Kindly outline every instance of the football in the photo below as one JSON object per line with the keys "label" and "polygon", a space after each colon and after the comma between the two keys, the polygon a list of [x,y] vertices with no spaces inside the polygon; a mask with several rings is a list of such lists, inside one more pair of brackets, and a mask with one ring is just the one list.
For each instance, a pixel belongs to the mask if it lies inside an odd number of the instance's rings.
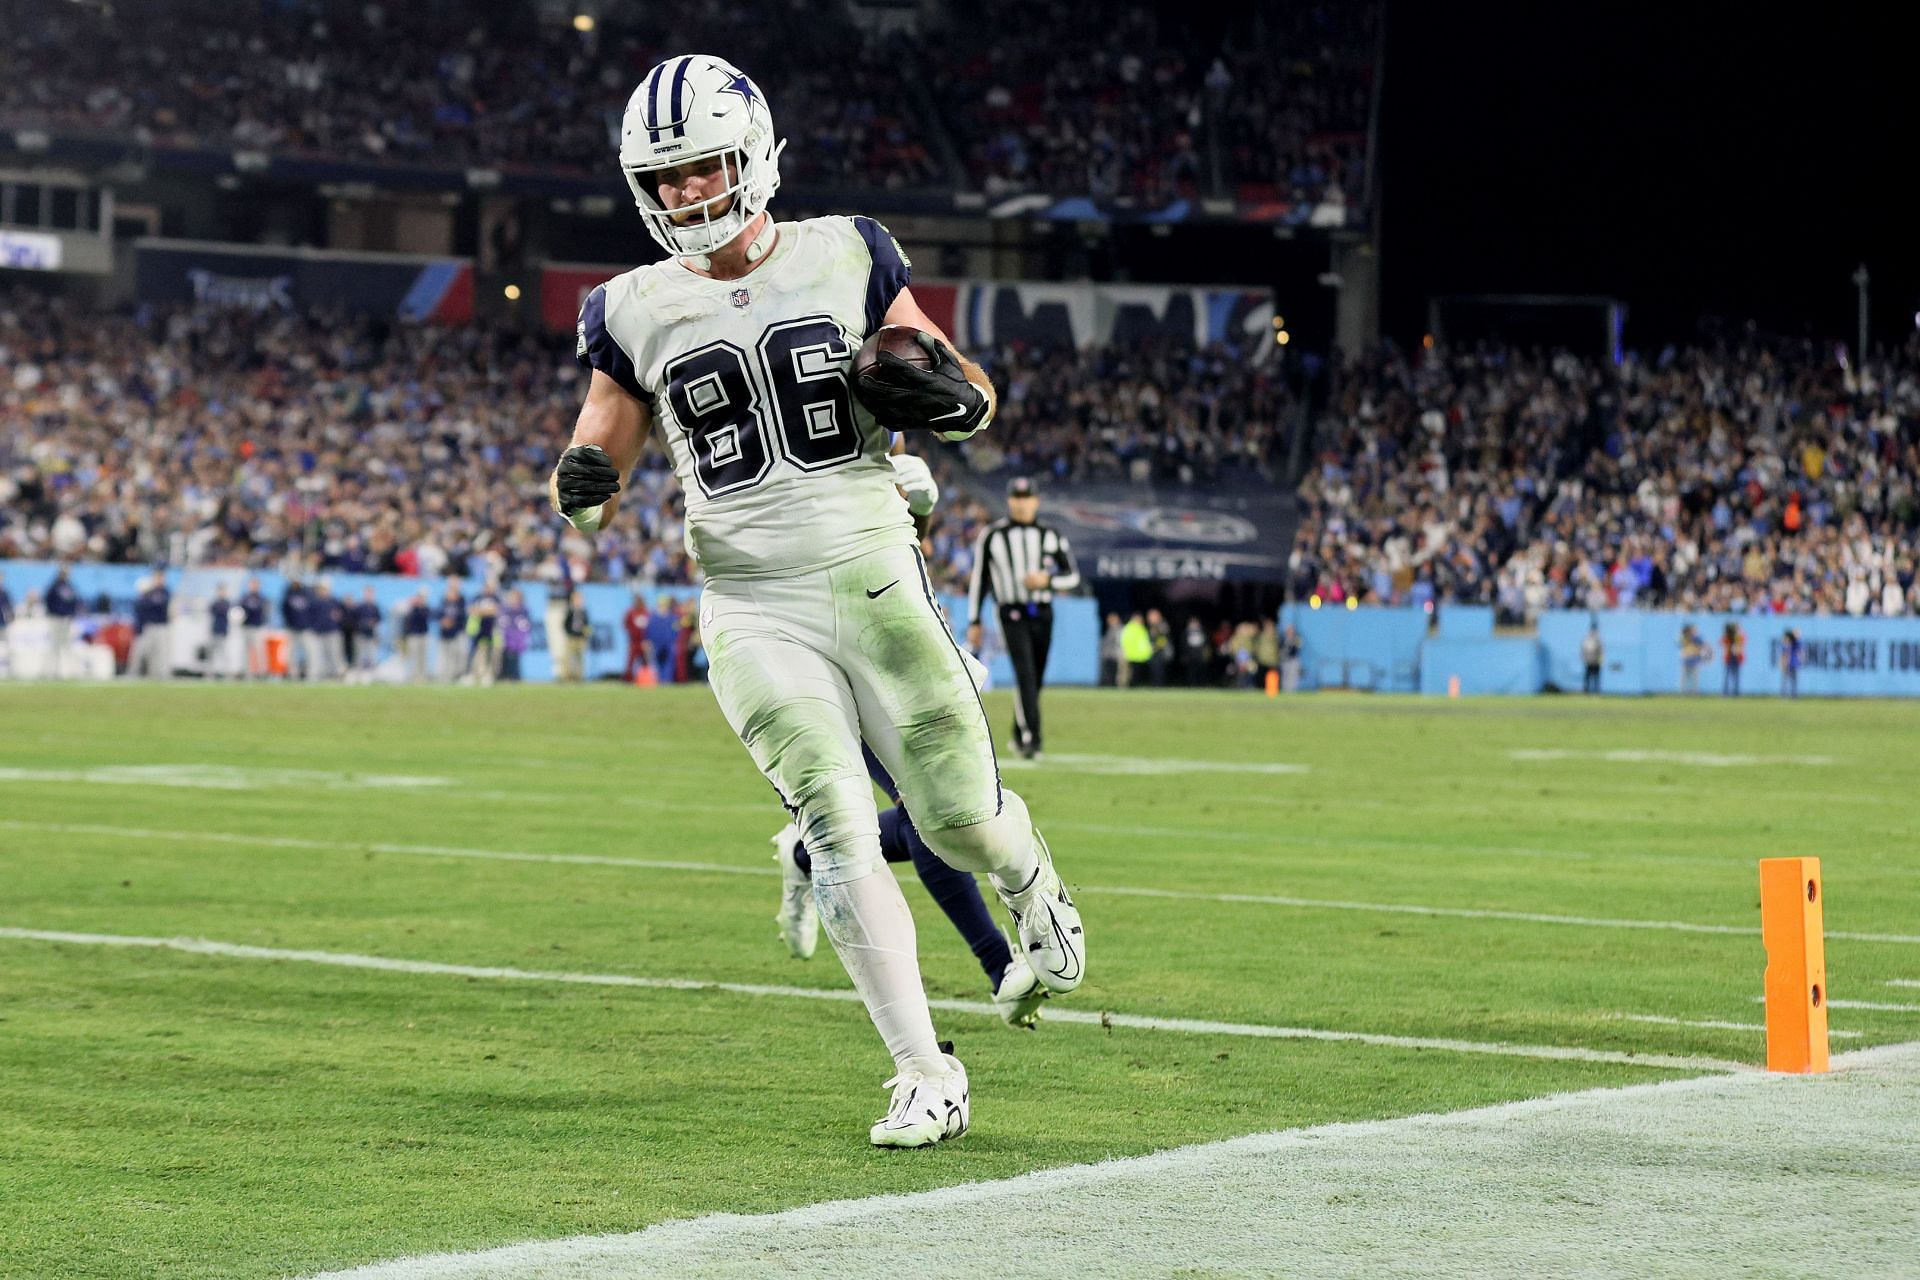
{"label": "football", "polygon": [[873,367],[882,351],[888,352],[919,368],[927,369],[932,367],[932,361],[925,349],[916,341],[921,330],[905,325],[885,325],[874,332],[855,355],[854,374],[856,378],[862,377]]}

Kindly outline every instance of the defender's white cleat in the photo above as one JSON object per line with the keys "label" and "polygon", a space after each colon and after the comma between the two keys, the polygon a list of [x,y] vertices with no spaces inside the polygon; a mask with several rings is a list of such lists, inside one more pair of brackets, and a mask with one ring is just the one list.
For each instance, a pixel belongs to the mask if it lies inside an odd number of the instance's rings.
{"label": "defender's white cleat", "polygon": [[1016,951],[992,996],[992,1001],[1002,1019],[1011,1026],[1035,1030],[1041,1015],[1041,1007],[1052,994],[1040,981],[1025,958]]}
{"label": "defender's white cleat", "polygon": [[781,869],[783,882],[780,908],[775,917],[781,939],[796,958],[806,960],[814,956],[818,940],[818,918],[810,876],[798,866],[794,854],[801,842],[797,827],[790,823],[771,839],[775,850],[774,859]]}
{"label": "defender's white cleat", "polygon": [[936,1076],[917,1071],[902,1071],[884,1083],[894,1090],[888,1114],[870,1128],[870,1142],[877,1147],[908,1148],[922,1147],[961,1136],[968,1127],[970,1112],[968,1082],[964,1066],[951,1054],[952,1043],[943,1041],[940,1046],[946,1071]]}
{"label": "defender's white cleat", "polygon": [[1040,865],[1028,885],[1017,891],[1009,891],[995,882],[996,890],[1012,915],[1022,950],[1036,978],[1052,994],[1066,994],[1082,983],[1085,971],[1085,943],[1080,916],[1055,869],[1047,844],[1036,828],[1034,837]]}

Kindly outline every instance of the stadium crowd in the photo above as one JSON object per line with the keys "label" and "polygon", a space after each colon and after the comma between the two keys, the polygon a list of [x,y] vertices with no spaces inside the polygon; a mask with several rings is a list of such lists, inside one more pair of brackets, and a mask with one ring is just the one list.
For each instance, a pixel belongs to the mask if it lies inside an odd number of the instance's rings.
{"label": "stadium crowd", "polygon": [[969,460],[978,470],[1050,475],[1056,482],[1120,481],[1205,485],[1231,475],[1278,480],[1300,411],[1277,362],[1255,363],[1224,344],[1195,349],[1191,344],[1158,340],[1083,350],[1010,345],[982,356],[1002,395],[994,429],[965,446]]}
{"label": "stadium crowd", "polygon": [[1387,603],[1463,602],[1495,605],[1506,622],[1522,622],[1550,608],[1653,607],[1785,613],[1912,614],[1920,611],[1916,545],[1920,515],[1920,339],[1856,367],[1834,349],[1804,342],[1665,351],[1652,361],[1630,356],[1617,367],[1560,353],[1546,358],[1513,350],[1377,352],[1346,370],[1339,398],[1318,426],[1318,463],[1299,486],[1303,513],[1290,560],[1294,596]]}
{"label": "stadium crowd", "polygon": [[1035,6],[1015,0],[991,0],[960,15],[940,34],[941,57],[932,62],[932,81],[973,183],[994,197],[1029,191],[1134,197],[1151,204],[1203,192],[1309,204],[1357,196],[1368,119],[1374,7],[1268,6],[1230,39],[1206,41],[1187,15],[1165,5]]}
{"label": "stadium crowd", "polygon": [[[672,585],[698,581],[682,543],[684,504],[666,455],[650,440],[617,523],[589,540],[551,516],[545,479],[579,409],[585,381],[567,342],[481,323],[460,327],[403,327],[363,316],[146,306],[128,315],[94,315],[20,288],[0,296],[0,517],[0,557],[72,559],[125,563],[273,568],[301,574],[344,572]],[[991,517],[982,505],[953,488],[930,537],[930,560],[942,589],[964,590],[976,531]]]}
{"label": "stadium crowd", "polygon": [[[1017,191],[1166,198],[1198,191],[1317,202],[1344,183],[1350,199],[1363,154],[1372,50],[1370,7],[1337,18],[1318,5],[1263,20],[1261,41],[1207,46],[1150,0],[1093,8],[1015,6],[1010,0],[960,12],[921,37],[860,28],[840,6],[729,0],[662,13],[614,9],[582,31],[526,4],[493,6],[478,21],[468,6],[320,0],[237,8],[207,0],[120,0],[112,6],[53,0],[3,0],[0,12],[0,123],[85,131],[148,143],[430,165],[607,172],[626,99],[658,59],[694,48],[720,53],[755,77],[774,103],[781,132],[793,142],[783,166],[788,179],[892,188],[970,186],[997,195]],[[935,157],[958,151],[963,174]]]}

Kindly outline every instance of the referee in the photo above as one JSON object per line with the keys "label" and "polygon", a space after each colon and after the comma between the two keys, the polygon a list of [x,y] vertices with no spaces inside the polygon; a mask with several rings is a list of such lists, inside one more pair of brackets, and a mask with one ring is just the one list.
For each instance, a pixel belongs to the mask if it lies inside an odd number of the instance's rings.
{"label": "referee", "polygon": [[968,600],[968,646],[977,653],[982,643],[981,617],[986,594],[991,593],[997,603],[1003,635],[1017,681],[1014,717],[1014,749],[1030,760],[1041,752],[1040,696],[1051,638],[1053,593],[1072,591],[1081,581],[1066,538],[1054,528],[1037,522],[1039,502],[1032,481],[1022,476],[1009,483],[1008,517],[989,526],[976,543]]}

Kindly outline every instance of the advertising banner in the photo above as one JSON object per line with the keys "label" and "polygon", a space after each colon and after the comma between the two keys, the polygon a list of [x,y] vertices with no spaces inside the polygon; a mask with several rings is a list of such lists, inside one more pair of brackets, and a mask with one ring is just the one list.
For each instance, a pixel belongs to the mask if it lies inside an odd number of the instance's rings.
{"label": "advertising banner", "polygon": [[[1270,291],[1255,289],[1072,283],[914,280],[912,293],[931,321],[969,352],[1013,342],[1083,348],[1163,337],[1199,345],[1215,342],[1251,343],[1250,349],[1261,354],[1270,349],[1274,305]],[[630,268],[611,264],[548,263],[541,270],[541,314],[544,327],[555,333],[572,332],[584,297],[592,288]]]}
{"label": "advertising banner", "polygon": [[198,303],[263,311],[322,305],[386,314],[408,323],[465,323],[473,316],[473,267],[467,259],[295,249],[267,250],[209,242],[144,239],[136,242],[136,291],[143,301]]}

